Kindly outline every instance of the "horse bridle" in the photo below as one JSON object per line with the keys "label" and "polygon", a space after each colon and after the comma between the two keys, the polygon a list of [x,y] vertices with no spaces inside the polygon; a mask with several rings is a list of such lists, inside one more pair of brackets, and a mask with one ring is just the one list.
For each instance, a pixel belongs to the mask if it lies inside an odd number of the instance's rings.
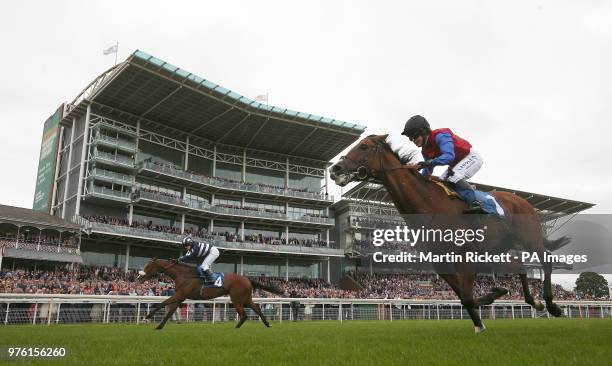
{"label": "horse bridle", "polygon": [[367,169],[366,164],[373,153],[378,153],[383,146],[383,144],[379,142],[368,140],[373,142],[375,146],[365,144],[369,150],[365,157],[359,162],[352,159],[346,156],[342,156],[340,159],[341,161],[345,160],[350,162],[359,167],[354,171],[347,172],[363,181],[369,178],[371,178],[373,182],[380,183],[382,178],[379,174],[402,169],[411,169],[408,167],[401,164],[398,166],[382,169],[382,157],[380,153],[378,156],[378,169]]}

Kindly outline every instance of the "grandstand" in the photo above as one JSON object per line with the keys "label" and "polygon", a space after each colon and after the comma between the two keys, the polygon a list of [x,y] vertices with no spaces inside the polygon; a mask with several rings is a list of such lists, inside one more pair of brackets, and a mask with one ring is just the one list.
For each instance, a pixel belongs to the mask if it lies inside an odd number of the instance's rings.
{"label": "grandstand", "polygon": [[178,243],[183,235],[214,239],[222,254],[213,269],[249,275],[329,279],[330,258],[344,256],[344,250],[329,238],[335,221],[329,210],[334,198],[329,194],[328,166],[330,160],[358,138],[366,128],[356,124],[259,103],[143,52],[137,50],[124,61],[100,75],[61,111],[55,130],[45,124],[45,139],[52,139],[47,130],[57,133],[58,147],[48,160],[57,167],[41,173],[43,153],[39,165],[38,182],[53,182],[43,187],[38,185],[34,204],[58,218],[78,224],[84,231],[80,244],[80,253],[85,264],[118,267],[125,270],[141,268],[150,257],[177,257],[180,253]]}

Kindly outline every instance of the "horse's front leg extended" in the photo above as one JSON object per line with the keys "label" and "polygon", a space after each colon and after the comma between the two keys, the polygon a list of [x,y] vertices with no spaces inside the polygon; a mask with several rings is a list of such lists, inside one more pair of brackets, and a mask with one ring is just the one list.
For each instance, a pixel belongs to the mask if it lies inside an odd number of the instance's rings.
{"label": "horse's front leg extended", "polygon": [[166,308],[166,313],[162,321],[156,328],[157,330],[161,330],[165,325],[165,324],[172,315],[176,310],[179,305],[185,300],[183,298],[182,300],[172,303]]}
{"label": "horse's front leg extended", "polygon": [[145,319],[151,319],[156,312],[157,312],[163,307],[169,304],[172,304],[178,297],[175,295],[171,297],[160,303],[154,305],[154,306],[150,313],[146,315]]}

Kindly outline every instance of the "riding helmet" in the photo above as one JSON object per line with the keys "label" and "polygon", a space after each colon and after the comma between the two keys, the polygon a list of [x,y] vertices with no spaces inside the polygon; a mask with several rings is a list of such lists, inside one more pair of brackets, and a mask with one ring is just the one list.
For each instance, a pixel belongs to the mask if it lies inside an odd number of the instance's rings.
{"label": "riding helmet", "polygon": [[186,236],[183,240],[182,242],[183,246],[187,246],[192,245],[194,241],[190,236]]}
{"label": "riding helmet", "polygon": [[410,118],[405,124],[404,130],[401,134],[409,137],[418,135],[425,134],[430,130],[430,126],[427,120],[423,117],[419,115],[415,115]]}

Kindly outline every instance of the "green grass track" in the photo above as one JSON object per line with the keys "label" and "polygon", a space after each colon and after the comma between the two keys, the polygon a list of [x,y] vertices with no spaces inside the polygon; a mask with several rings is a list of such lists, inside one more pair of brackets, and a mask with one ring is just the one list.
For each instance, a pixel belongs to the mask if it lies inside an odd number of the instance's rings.
{"label": "green grass track", "polygon": [[213,365],[378,365],[423,365],[427,364],[460,366],[467,365],[612,365],[612,319],[529,319],[524,320],[489,320],[485,322],[488,328],[483,334],[475,335],[471,322],[458,320],[440,321],[431,320],[377,321],[326,321],[273,323],[269,330],[256,321],[247,321],[241,329],[234,329],[232,323],[203,323],[169,324],[161,331],[154,330],[155,324],[132,325],[128,324],[38,325],[0,326],[0,346],[60,345],[69,347],[69,356],[63,360],[0,361],[3,364],[28,365],[188,365],[192,366]]}

